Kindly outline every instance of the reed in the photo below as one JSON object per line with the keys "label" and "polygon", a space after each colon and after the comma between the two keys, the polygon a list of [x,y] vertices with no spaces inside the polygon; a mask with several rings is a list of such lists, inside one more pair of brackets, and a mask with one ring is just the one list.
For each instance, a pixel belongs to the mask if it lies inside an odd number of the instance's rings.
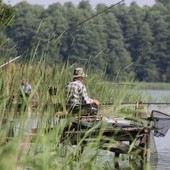
{"label": "reed", "polygon": [[[61,119],[53,119],[55,114],[55,109],[53,103],[60,103],[63,107],[65,112],[65,84],[72,79],[73,65],[59,65],[51,67],[47,66],[43,60],[35,65],[32,61],[25,64],[10,64],[1,69],[0,78],[0,86],[1,94],[0,111],[1,115],[0,124],[0,169],[45,169],[96,169],[113,169],[115,163],[113,159],[114,155],[108,151],[100,151],[100,141],[102,137],[102,131],[96,138],[90,134],[93,129],[88,130],[85,135],[89,138],[78,136],[77,145],[73,146],[71,144],[72,137],[70,135],[62,141],[62,135],[65,128],[69,125],[73,118]],[[136,101],[140,100],[140,96],[128,92],[130,85],[118,85],[114,82],[107,82],[102,75],[92,74],[90,70],[88,70],[86,84],[89,90],[90,95],[93,96],[101,101],[101,103],[109,101],[115,103],[111,106],[100,105],[100,113],[106,116],[113,116],[121,114],[122,108],[121,103],[124,101]],[[27,78],[31,83],[33,87],[33,91],[29,98],[24,98],[23,103],[19,110],[15,102],[11,103],[11,100],[18,102],[22,102],[18,93],[21,88],[21,82],[22,78]],[[53,96],[49,95],[48,90],[49,86],[53,86],[57,87],[57,94]],[[38,124],[38,129],[34,135],[29,126],[31,124]],[[121,157],[120,160],[124,169],[128,168],[127,159]],[[30,110],[30,106],[32,103],[37,104],[35,108]],[[113,139],[109,139],[109,144],[113,144],[117,142]],[[128,155],[139,155],[130,150]],[[83,146],[84,140],[88,140],[87,144]],[[56,124],[56,127],[51,128],[52,124]],[[84,151],[82,153],[82,146],[84,147]],[[100,153],[104,154],[102,157]],[[127,83],[133,83],[131,81]],[[131,147],[133,148],[133,143]]]}

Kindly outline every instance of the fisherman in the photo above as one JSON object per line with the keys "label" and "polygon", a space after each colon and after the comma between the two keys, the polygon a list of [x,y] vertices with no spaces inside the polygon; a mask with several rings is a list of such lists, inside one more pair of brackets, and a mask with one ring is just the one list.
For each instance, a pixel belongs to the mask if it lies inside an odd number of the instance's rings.
{"label": "fisherman", "polygon": [[90,98],[87,93],[86,87],[84,84],[84,79],[88,76],[84,73],[83,68],[76,68],[73,73],[73,80],[66,85],[66,97],[67,95],[66,106],[68,111],[74,114],[75,113],[80,113],[81,110],[81,115],[93,115],[97,114],[97,109],[99,104],[100,104],[98,100]]}
{"label": "fisherman", "polygon": [[21,83],[22,85],[22,87],[23,92],[22,92],[21,93],[21,97],[23,97],[23,93],[24,92],[25,96],[28,97],[29,97],[30,94],[32,90],[32,86],[31,85],[28,81],[29,80],[23,79]]}

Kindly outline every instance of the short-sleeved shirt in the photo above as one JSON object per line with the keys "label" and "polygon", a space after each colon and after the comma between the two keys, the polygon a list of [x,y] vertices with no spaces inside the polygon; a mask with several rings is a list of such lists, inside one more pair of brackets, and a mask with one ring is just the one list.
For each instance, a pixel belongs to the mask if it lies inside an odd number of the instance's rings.
{"label": "short-sleeved shirt", "polygon": [[70,82],[66,85],[66,89],[67,101],[67,106],[76,106],[86,104],[91,104],[93,102],[91,98],[88,96],[87,91],[85,86],[81,81],[77,80]]}

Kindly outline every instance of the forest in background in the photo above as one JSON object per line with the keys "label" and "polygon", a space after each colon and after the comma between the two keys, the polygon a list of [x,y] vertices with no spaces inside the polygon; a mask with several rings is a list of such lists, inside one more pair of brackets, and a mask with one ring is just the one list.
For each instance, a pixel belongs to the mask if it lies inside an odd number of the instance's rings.
{"label": "forest in background", "polygon": [[[139,7],[134,1],[129,7],[122,3],[111,8],[103,4],[98,4],[94,10],[88,1],[81,1],[77,7],[72,2],[68,2],[63,5],[59,3],[54,3],[47,8],[37,5],[32,5],[24,1],[19,3],[13,7],[7,6],[1,2],[1,10],[5,5],[8,9],[9,23],[7,28],[1,26],[1,48],[1,52],[0,57],[2,62],[9,58],[19,55],[23,55],[22,59],[23,63],[29,61],[31,55],[34,55],[34,61],[35,63],[44,58],[47,65],[54,65],[66,63],[73,64],[80,66],[99,72],[104,72],[108,80],[114,80],[119,76],[124,78],[134,77],[135,80],[149,82],[170,82],[170,4],[169,0],[156,0],[156,4],[151,7],[147,6]],[[1,11],[1,24],[4,17],[8,16]],[[100,16],[96,14],[101,13]]]}

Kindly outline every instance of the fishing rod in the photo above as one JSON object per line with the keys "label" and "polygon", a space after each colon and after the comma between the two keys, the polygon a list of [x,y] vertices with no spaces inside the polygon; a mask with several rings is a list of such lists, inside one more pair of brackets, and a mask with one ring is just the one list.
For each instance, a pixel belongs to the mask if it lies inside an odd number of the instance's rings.
{"label": "fishing rod", "polygon": [[[162,103],[164,102],[147,102],[141,103],[135,102],[137,103],[131,102],[127,103],[127,102],[123,103],[119,103],[122,105],[140,105],[138,106],[145,105],[170,105],[170,103],[168,102]],[[114,105],[117,103],[111,102],[105,102],[103,103],[99,104],[101,105]]]}
{"label": "fishing rod", "polygon": [[1,68],[13,62],[21,57],[22,56],[18,56],[10,60],[4,64],[0,66],[0,68]]}

